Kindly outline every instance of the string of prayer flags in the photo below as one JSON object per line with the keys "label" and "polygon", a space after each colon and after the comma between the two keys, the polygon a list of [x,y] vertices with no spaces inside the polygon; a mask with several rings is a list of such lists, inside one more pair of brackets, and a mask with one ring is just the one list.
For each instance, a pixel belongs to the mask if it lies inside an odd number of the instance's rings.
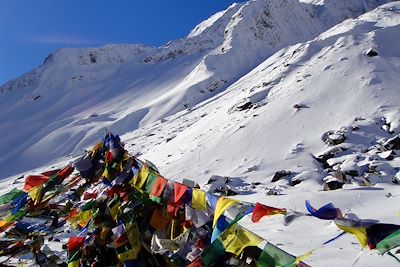
{"label": "string of prayer flags", "polygon": [[310,202],[307,199],[305,203],[307,209],[311,215],[320,219],[328,220],[332,220],[337,218],[341,218],[343,217],[341,212],[340,209],[336,208],[332,203],[330,203],[322,207],[317,210],[311,206]]}
{"label": "string of prayer flags", "polygon": [[285,215],[287,212],[287,210],[285,209],[276,208],[264,205],[258,202],[257,202],[252,214],[251,220],[254,222],[259,222],[261,218],[265,216],[269,216],[278,214],[282,214]]}
{"label": "string of prayer flags", "polygon": [[227,198],[223,197],[220,197],[217,202],[214,213],[213,223],[213,227],[215,227],[216,224],[219,217],[223,214],[226,209],[235,204],[239,203],[239,201],[237,200]]}

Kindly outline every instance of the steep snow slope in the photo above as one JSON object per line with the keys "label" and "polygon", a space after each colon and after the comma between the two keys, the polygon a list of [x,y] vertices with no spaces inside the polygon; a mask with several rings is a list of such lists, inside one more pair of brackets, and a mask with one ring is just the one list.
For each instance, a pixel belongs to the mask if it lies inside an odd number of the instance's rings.
{"label": "steep snow slope", "polygon": [[[220,175],[233,178],[233,186],[243,194],[236,198],[252,202],[259,201],[271,206],[290,208],[305,213],[304,202],[307,198],[318,207],[331,202],[348,214],[355,214],[364,219],[374,219],[386,223],[398,223],[398,199],[400,188],[392,183],[399,175],[400,164],[399,149],[383,151],[388,142],[400,134],[400,95],[399,91],[400,49],[394,41],[400,39],[400,5],[399,2],[383,6],[354,20],[348,20],[323,33],[311,41],[282,49],[269,58],[233,85],[207,102],[152,125],[122,136],[131,152],[155,163],[166,177],[180,181],[184,178],[193,179],[203,186],[212,175]],[[300,255],[312,249],[317,249],[306,262],[313,266],[351,266],[360,252],[360,247],[355,238],[348,234],[329,245],[321,247],[323,243],[341,232],[331,221],[320,221],[310,218],[303,218],[286,227],[282,225],[281,218],[268,218],[256,225],[246,218],[242,224],[293,254]],[[396,266],[396,261],[390,257],[377,255],[376,251],[363,251],[356,266]],[[341,190],[324,192],[322,182],[332,180],[341,171],[348,182]],[[323,141],[330,130],[346,136],[346,141],[338,145],[328,145]],[[280,170],[291,171],[290,175],[277,182],[271,182],[275,172]],[[325,166],[316,160],[318,156],[330,154]],[[372,47],[379,53],[373,58],[365,54]],[[396,152],[393,158],[386,158],[387,151]],[[280,194],[277,196],[269,196],[270,189]],[[366,180],[370,183],[370,187],[360,187]]]}
{"label": "steep snow slope", "polygon": [[281,48],[311,39],[321,32],[346,18],[357,16],[379,4],[384,1],[327,1],[326,5],[299,2],[295,0],[277,1],[256,1],[233,5],[202,23],[192,31],[187,38],[171,42],[160,48],[152,48],[139,45],[110,45],[98,48],[82,49],[62,49],[50,55],[42,66],[0,87],[0,103],[3,111],[0,115],[0,129],[3,134],[0,138],[0,147],[5,152],[0,157],[1,178],[18,172],[39,166],[59,157],[72,153],[79,153],[101,136],[106,127],[121,134],[136,129],[141,125],[147,125],[206,100],[221,92]]}
{"label": "steep snow slope", "polygon": [[[323,33],[312,41],[282,49],[222,93],[205,103],[191,110],[179,113],[164,123],[160,122],[149,128],[145,127],[132,133],[136,144],[146,144],[147,151],[137,147],[136,152],[144,153],[145,158],[153,159],[169,174],[177,178],[184,176],[198,177],[202,169],[214,173],[222,169],[234,176],[243,174],[252,165],[258,166],[256,171],[250,175],[258,181],[281,169],[291,169],[298,172],[303,170],[318,169],[319,164],[312,158],[325,151],[325,144],[321,139],[326,132],[350,126],[361,118],[383,124],[380,119],[398,117],[400,95],[398,90],[400,59],[400,50],[392,41],[399,37],[398,13],[383,7],[353,20],[349,20]],[[365,146],[382,138],[388,138],[399,132],[399,124],[393,121],[391,134],[384,130],[377,132],[374,140],[362,141]],[[379,51],[378,57],[369,57],[364,53],[371,47]],[[252,102],[253,108],[241,111],[236,108],[247,102]],[[196,168],[184,168],[191,162],[196,162],[201,160]],[[141,133],[149,134],[149,132],[156,135],[139,137]],[[172,140],[162,143],[162,138]],[[296,104],[302,108],[294,108]]]}

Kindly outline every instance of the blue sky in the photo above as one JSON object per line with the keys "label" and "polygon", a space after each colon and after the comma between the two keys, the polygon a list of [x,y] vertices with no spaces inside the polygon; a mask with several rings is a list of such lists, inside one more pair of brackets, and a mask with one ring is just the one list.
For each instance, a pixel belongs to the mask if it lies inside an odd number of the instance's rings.
{"label": "blue sky", "polygon": [[34,0],[1,0],[0,5],[0,85],[40,65],[48,54],[59,48],[68,47],[87,47],[98,46],[110,43],[139,43],[152,46],[159,46],[169,41],[186,36],[195,25],[217,12],[225,9],[234,2],[243,2],[238,0],[148,0],[144,1],[132,0]]}

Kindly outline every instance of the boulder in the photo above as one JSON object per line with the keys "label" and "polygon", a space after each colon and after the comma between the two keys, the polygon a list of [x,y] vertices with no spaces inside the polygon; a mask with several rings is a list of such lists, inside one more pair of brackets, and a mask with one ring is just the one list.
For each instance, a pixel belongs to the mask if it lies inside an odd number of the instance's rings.
{"label": "boulder", "polygon": [[371,48],[367,50],[366,53],[367,56],[372,57],[376,56],[379,54],[372,48]]}

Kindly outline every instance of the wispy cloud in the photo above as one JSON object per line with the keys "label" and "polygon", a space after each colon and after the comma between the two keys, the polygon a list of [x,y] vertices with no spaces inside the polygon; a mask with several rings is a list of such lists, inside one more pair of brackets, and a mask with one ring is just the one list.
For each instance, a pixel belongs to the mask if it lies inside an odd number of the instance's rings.
{"label": "wispy cloud", "polygon": [[85,38],[72,36],[38,36],[29,39],[30,42],[42,44],[52,44],[73,45],[94,45],[102,43],[106,43],[106,42],[99,40],[89,38]]}

